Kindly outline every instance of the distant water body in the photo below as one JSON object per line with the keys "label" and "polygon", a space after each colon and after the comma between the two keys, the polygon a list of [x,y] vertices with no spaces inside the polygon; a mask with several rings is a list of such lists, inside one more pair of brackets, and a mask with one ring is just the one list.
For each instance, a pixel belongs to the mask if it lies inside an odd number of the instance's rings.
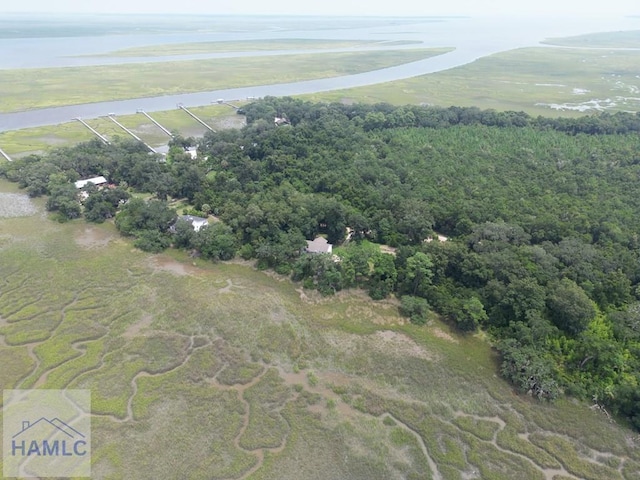
{"label": "distant water body", "polygon": [[[38,37],[31,29],[28,38],[0,38],[0,69],[83,66],[245,56],[279,55],[292,52],[239,52],[160,57],[110,57],[104,54],[123,48],[197,42],[247,41],[290,39],[401,41],[423,42],[402,48],[455,47],[452,52],[428,59],[364,73],[324,79],[273,85],[260,85],[190,94],[174,95],[49,108],[0,115],[0,131],[63,123],[75,117],[94,118],[109,113],[130,114],[141,108],[149,112],[175,108],[178,103],[188,106],[208,105],[217,98],[240,99],[250,97],[294,95],[356,87],[418,76],[457,67],[498,52],[537,45],[546,38],[570,36],[586,33],[640,29],[640,17],[583,17],[578,14],[570,17],[480,17],[369,19],[335,19],[304,17],[269,17],[265,20],[257,17],[233,17],[207,28],[190,29],[186,24],[184,31],[168,32],[160,28],[131,31],[120,29],[114,32],[105,27],[98,35],[89,35],[88,30],[73,30],[73,19],[69,27],[75,36]],[[365,50],[369,47],[345,49],[349,51]],[[48,29],[42,28],[42,34],[46,36]],[[313,51],[345,51],[333,49]],[[8,19],[0,17],[0,24]],[[174,24],[180,20],[172,17]]]}

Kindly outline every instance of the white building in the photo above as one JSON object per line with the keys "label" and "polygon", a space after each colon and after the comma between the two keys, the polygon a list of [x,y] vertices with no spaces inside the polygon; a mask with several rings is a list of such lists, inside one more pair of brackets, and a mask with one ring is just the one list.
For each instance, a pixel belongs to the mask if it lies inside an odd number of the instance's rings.
{"label": "white building", "polygon": [[[185,221],[191,224],[192,228],[197,232],[202,228],[208,225],[208,221],[206,218],[189,215],[182,215],[178,217],[178,221]],[[170,229],[175,231],[175,225]]]}
{"label": "white building", "polygon": [[308,253],[327,253],[332,254],[332,244],[328,243],[326,239],[322,237],[317,237],[312,241],[307,240],[307,244],[306,251]]}
{"label": "white building", "polygon": [[103,176],[96,176],[98,177],[88,178],[90,179],[79,180],[75,182],[75,188],[80,189],[84,187],[88,184],[91,183],[97,186],[107,185],[107,179]]}

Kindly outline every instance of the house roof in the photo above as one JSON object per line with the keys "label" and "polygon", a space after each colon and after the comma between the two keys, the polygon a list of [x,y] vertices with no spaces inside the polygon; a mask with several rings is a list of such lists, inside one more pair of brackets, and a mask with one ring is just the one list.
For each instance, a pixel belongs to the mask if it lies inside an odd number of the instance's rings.
{"label": "house roof", "polygon": [[170,226],[169,231],[176,234],[176,226],[178,221],[184,221],[189,223],[196,232],[209,224],[208,219],[201,217],[190,215],[179,215],[177,220],[174,224]]}
{"label": "house roof", "polygon": [[190,215],[183,215],[179,216],[179,220],[184,220],[189,222],[193,224],[194,223],[208,223],[208,221],[206,218]]}
{"label": "house roof", "polygon": [[312,241],[307,240],[307,246],[306,250],[310,253],[331,253],[332,249],[332,244],[328,243],[326,239],[322,237],[317,237]]}
{"label": "house roof", "polygon": [[84,188],[87,184],[91,183],[97,185],[99,185],[107,183],[106,177],[102,176],[96,176],[98,177],[88,178],[90,179],[79,180],[75,182],[75,187],[78,189]]}

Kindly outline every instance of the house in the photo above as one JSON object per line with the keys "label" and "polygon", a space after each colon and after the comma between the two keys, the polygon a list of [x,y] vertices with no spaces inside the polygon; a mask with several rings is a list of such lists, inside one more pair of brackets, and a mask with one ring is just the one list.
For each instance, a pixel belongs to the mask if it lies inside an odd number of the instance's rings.
{"label": "house", "polygon": [[75,182],[75,188],[80,189],[91,183],[97,186],[103,186],[107,184],[107,181],[104,176],[96,176],[98,177],[88,178],[90,179],[79,180]]}
{"label": "house", "polygon": [[322,237],[317,237],[312,241],[307,240],[307,246],[305,250],[308,253],[325,253],[332,254],[332,244],[328,243],[326,239]]}
{"label": "house", "polygon": [[290,125],[290,121],[285,117],[275,117],[274,120],[275,125],[278,126],[286,125]]}
{"label": "house", "polygon": [[[194,231],[198,232],[202,228],[208,225],[208,221],[206,218],[189,215],[180,215],[177,221],[183,220],[191,224]],[[171,233],[175,233],[175,224],[170,228]]]}
{"label": "house", "polygon": [[194,147],[193,146],[185,148],[185,153],[189,155],[191,155],[190,156],[192,160],[196,160],[198,155],[197,152],[197,147]]}
{"label": "house", "polygon": [[449,238],[443,235],[434,232],[434,234],[430,237],[426,238],[424,241],[425,243],[429,243],[435,240],[439,241],[440,242],[445,242],[449,240]]}

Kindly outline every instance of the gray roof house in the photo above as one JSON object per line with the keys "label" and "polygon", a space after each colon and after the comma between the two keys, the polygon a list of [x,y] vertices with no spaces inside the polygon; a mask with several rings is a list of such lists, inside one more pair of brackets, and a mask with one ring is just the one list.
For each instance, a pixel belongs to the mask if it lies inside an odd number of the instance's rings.
{"label": "gray roof house", "polygon": [[84,187],[88,184],[90,183],[98,186],[107,184],[107,179],[103,176],[99,176],[91,178],[76,181],[74,186],[78,189],[80,189]]}
{"label": "gray roof house", "polygon": [[[191,224],[192,228],[197,232],[202,228],[208,225],[208,221],[206,218],[189,215],[179,215],[176,222],[182,220],[187,222]],[[175,232],[175,223],[170,229],[171,232]]]}
{"label": "gray roof house", "polygon": [[307,246],[305,250],[308,253],[327,253],[332,254],[332,244],[328,243],[326,239],[322,237],[317,237],[312,241],[307,240]]}

